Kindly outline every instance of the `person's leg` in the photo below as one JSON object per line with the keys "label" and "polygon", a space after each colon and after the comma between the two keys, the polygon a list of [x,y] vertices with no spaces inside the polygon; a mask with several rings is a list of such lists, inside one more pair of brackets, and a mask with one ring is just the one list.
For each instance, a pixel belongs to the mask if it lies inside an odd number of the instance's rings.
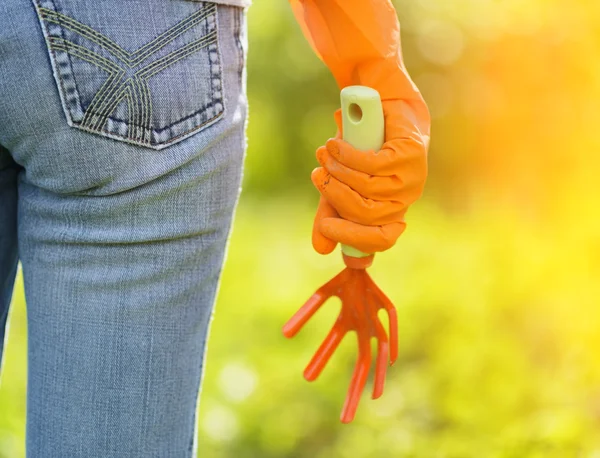
{"label": "person's leg", "polygon": [[113,196],[63,196],[44,191],[23,180],[20,184],[20,234],[30,333],[27,435],[27,448],[31,457],[67,456],[72,457],[190,457],[196,398],[201,374],[205,343],[238,185],[238,161],[223,154],[224,149],[241,153],[241,138],[236,135],[222,140],[187,165],[147,184]]}
{"label": "person's leg", "polygon": [[1,371],[4,343],[6,335],[6,326],[8,314],[18,262],[17,223],[17,183],[18,167],[5,149],[0,146],[0,381],[2,377]]}
{"label": "person's leg", "polygon": [[[231,222],[238,195],[245,142],[246,102],[243,81],[242,29],[244,22],[242,9],[180,0],[105,0],[101,2],[40,1],[36,12],[26,0],[10,0],[0,6],[0,19],[14,25],[0,32],[0,41],[15,45],[15,51],[0,69],[0,99],[6,97],[0,140],[25,170],[19,177],[18,232],[27,303],[28,327],[27,454],[29,458],[75,457],[191,457],[193,448],[196,405],[210,320]],[[127,94],[127,77],[117,85],[104,59],[124,68],[132,80],[144,74],[143,69],[159,61],[162,72],[138,80]],[[107,83],[125,91],[121,106],[115,92],[102,93]],[[145,55],[166,37],[156,55]],[[50,45],[44,42],[38,18],[47,33]],[[115,41],[129,57],[113,46]],[[181,58],[180,48],[190,52]]]}

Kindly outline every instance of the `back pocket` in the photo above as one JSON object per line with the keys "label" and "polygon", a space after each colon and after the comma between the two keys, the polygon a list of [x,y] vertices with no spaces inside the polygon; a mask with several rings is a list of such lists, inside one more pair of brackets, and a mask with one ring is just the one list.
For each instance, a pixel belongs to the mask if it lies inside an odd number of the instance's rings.
{"label": "back pocket", "polygon": [[33,0],[41,23],[63,108],[69,125],[85,131],[153,149],[161,149],[186,138],[209,126],[224,116],[221,67],[217,31],[217,7],[214,3],[176,0],[100,0],[93,2],[80,2],[69,0]]}

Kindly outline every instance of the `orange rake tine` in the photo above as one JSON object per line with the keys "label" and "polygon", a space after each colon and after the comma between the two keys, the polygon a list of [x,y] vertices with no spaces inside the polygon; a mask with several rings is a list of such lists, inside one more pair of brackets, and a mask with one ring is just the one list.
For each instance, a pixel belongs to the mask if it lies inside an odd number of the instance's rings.
{"label": "orange rake tine", "polygon": [[367,284],[371,287],[375,295],[380,301],[382,306],[387,309],[395,307],[392,302],[382,290],[378,286],[372,279],[369,274],[365,270],[365,276],[367,280]]}
{"label": "orange rake tine", "polygon": [[307,381],[313,381],[320,375],[322,371],[342,340],[346,332],[342,330],[340,326],[336,324],[331,330],[307,366],[304,372],[304,376]]}
{"label": "orange rake tine", "polygon": [[283,332],[284,336],[290,338],[295,336],[306,323],[316,312],[330,296],[318,291],[309,298],[309,299],[288,321],[283,328]]}
{"label": "orange rake tine", "polygon": [[374,384],[372,396],[372,399],[377,399],[383,394],[388,362],[389,354],[389,345],[387,341],[382,341],[380,340],[378,344],[378,353],[376,362],[376,366],[374,380]]}
{"label": "orange rake tine", "polygon": [[387,334],[380,320],[377,318],[375,322],[376,332],[378,344],[376,364],[375,369],[374,384],[373,388],[372,399],[377,399],[383,394],[388,362],[389,362],[389,343]]}
{"label": "orange rake tine", "polygon": [[393,365],[397,359],[398,355],[398,322],[397,313],[395,307],[391,301],[375,283],[367,273],[367,284],[372,290],[376,297],[380,302],[381,306],[385,309],[388,315],[389,327],[390,364]]}
{"label": "orange rake tine", "polygon": [[396,309],[392,306],[391,308],[387,309],[389,320],[389,335],[390,357],[390,365],[393,365],[396,361],[398,357],[398,321]]}
{"label": "orange rake tine", "polygon": [[359,356],[356,364],[355,369],[341,415],[341,421],[344,423],[350,423],[354,418],[360,399],[362,393],[366,384],[367,379],[371,363],[371,354],[368,339],[366,344],[359,344],[361,348],[359,352]]}
{"label": "orange rake tine", "polygon": [[283,332],[284,336],[290,338],[295,336],[306,323],[332,294],[332,290],[342,282],[348,271],[344,270],[336,276],[320,287],[296,313],[288,321],[283,328]]}

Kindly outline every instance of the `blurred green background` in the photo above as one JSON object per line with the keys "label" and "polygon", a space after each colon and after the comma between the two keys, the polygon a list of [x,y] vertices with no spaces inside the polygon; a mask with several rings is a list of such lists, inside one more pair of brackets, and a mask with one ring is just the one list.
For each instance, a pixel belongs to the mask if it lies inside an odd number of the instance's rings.
{"label": "blurred green background", "polygon": [[[342,267],[338,254],[322,258],[311,250],[310,233],[317,196],[308,178],[316,163],[313,150],[336,132],[332,115],[338,104],[338,91],[331,77],[306,44],[285,1],[256,1],[249,11],[249,142],[243,194],[237,216],[213,324],[199,416],[199,456],[214,458],[579,457],[600,458],[600,220],[596,209],[600,199],[598,109],[600,90],[600,6],[593,2],[522,0],[408,0],[395,2],[403,28],[402,37],[406,65],[428,102],[433,116],[430,174],[425,195],[409,212],[407,231],[394,249],[378,256],[371,274],[398,306],[401,357],[391,370],[383,397],[371,402],[366,391],[354,423],[342,426],[338,419],[354,364],[355,342],[348,337],[319,380],[311,384],[303,381],[302,370],[328,330],[340,307],[335,301],[325,306],[297,338],[284,340],[280,328],[317,287]],[[14,296],[0,392],[0,458],[23,457],[26,368],[26,322],[21,280]]]}

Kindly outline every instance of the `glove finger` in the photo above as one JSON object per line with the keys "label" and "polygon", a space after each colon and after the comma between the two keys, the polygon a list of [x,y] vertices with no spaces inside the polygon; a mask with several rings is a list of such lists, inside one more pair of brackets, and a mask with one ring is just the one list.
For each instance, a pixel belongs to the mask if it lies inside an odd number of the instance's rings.
{"label": "glove finger", "polygon": [[326,218],[320,221],[319,229],[322,234],[329,239],[355,248],[365,253],[372,253],[386,251],[394,245],[399,237],[404,231],[406,227],[405,222],[399,222],[381,226],[365,226],[339,218]]}
{"label": "glove finger", "polygon": [[329,254],[335,249],[337,242],[326,237],[319,231],[320,221],[325,218],[339,217],[338,213],[335,210],[321,195],[316,215],[314,220],[312,234],[312,244],[315,251],[321,254]]}
{"label": "glove finger", "polygon": [[374,226],[389,224],[401,220],[401,212],[406,208],[401,202],[391,201],[380,201],[364,198],[354,190],[334,177],[322,168],[318,168],[313,171],[311,178],[314,184],[323,196],[335,209],[342,218],[362,224]]}
{"label": "glove finger", "polygon": [[399,176],[404,186],[422,185],[427,175],[427,157],[424,145],[410,138],[391,139],[385,143],[380,151],[369,150],[363,151],[356,149],[346,142],[340,139],[329,139],[326,143],[326,147],[329,153],[340,162],[350,168],[375,176]]}
{"label": "glove finger", "polygon": [[375,177],[359,171],[351,169],[335,159],[327,150],[326,147],[320,147],[317,151],[317,160],[331,175],[357,192],[362,196],[369,199],[386,201],[395,200],[402,191],[402,185],[399,179],[395,176]]}

